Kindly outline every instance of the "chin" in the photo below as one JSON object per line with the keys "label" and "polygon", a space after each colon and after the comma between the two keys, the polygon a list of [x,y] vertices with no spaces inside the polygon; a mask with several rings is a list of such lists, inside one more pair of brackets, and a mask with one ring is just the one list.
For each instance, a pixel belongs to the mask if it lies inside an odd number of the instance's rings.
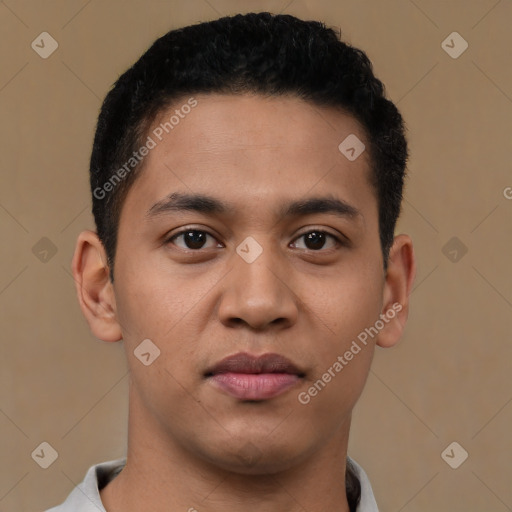
{"label": "chin", "polygon": [[306,458],[306,454],[301,451],[296,444],[293,448],[288,441],[288,446],[271,445],[267,437],[266,442],[262,441],[253,441],[247,440],[241,443],[219,443],[217,446],[224,448],[222,452],[210,453],[203,453],[202,456],[207,459],[210,463],[226,471],[238,474],[247,475],[267,475],[279,473],[287,470],[299,464],[302,460]]}

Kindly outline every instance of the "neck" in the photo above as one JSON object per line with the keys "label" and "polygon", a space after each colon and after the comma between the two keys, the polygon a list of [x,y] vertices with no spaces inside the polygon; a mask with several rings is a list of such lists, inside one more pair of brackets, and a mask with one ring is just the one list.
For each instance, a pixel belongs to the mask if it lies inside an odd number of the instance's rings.
{"label": "neck", "polygon": [[130,406],[127,463],[121,473],[99,493],[107,512],[133,512],[143,510],[151,510],[155,512],[236,512],[242,509],[247,512],[296,512],[307,510],[330,510],[337,512],[349,512],[345,486],[346,459],[350,418],[317,450],[286,469],[275,472],[255,467],[250,474],[230,470],[208,461],[180,445],[151,417],[138,411],[130,396]]}

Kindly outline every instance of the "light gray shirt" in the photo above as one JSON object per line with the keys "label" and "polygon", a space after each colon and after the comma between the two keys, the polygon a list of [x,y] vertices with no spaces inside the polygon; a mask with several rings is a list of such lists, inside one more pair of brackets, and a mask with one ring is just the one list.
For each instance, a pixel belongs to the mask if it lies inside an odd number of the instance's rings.
{"label": "light gray shirt", "polygon": [[[101,500],[99,491],[104,487],[120,473],[126,462],[126,458],[104,462],[90,467],[87,472],[84,479],[80,484],[76,486],[64,502],[60,505],[47,510],[46,512],[106,512]],[[363,469],[353,459],[348,458],[351,462],[361,485],[361,497],[357,512],[378,512],[377,506],[369,480]]]}

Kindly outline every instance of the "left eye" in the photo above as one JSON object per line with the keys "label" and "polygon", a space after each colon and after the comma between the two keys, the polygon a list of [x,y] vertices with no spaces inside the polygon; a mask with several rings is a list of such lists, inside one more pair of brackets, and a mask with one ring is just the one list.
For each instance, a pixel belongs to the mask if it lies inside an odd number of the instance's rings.
{"label": "left eye", "polygon": [[325,248],[324,245],[327,239],[329,238],[335,242],[331,247],[336,247],[340,243],[338,239],[333,235],[324,231],[318,230],[313,230],[298,236],[297,240],[304,238],[306,247],[298,247],[302,248],[315,251]]}

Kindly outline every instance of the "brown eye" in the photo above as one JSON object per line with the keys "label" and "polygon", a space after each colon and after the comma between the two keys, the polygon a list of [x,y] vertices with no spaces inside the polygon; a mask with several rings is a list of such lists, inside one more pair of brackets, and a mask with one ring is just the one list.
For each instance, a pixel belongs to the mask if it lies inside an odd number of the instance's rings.
{"label": "brown eye", "polygon": [[168,241],[168,243],[175,243],[176,240],[181,239],[184,245],[178,244],[174,244],[184,249],[195,250],[199,250],[204,248],[207,241],[208,237],[214,239],[212,235],[204,231],[198,230],[189,229],[180,232],[172,236]]}
{"label": "brown eye", "polygon": [[334,241],[328,249],[335,247],[341,242],[332,234],[319,230],[313,230],[299,236],[296,240],[304,239],[304,247],[298,247],[314,251],[318,251],[325,248],[326,242],[330,239]]}

